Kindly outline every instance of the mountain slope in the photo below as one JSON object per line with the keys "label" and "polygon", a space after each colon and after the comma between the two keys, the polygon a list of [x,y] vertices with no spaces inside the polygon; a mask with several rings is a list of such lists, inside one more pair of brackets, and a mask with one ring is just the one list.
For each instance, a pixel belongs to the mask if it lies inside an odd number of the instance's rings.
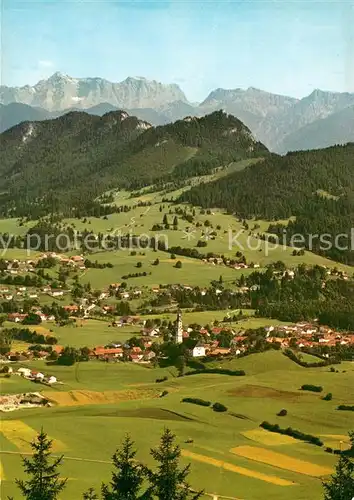
{"label": "mountain slope", "polygon": [[22,213],[26,210],[33,212],[33,206],[48,206],[55,197],[61,209],[77,206],[94,198],[105,190],[114,187],[136,188],[172,176],[176,179],[183,179],[193,175],[210,172],[215,168],[241,159],[267,154],[266,148],[255,140],[249,130],[238,119],[220,112],[198,119],[192,118],[156,128],[122,111],[108,113],[102,117],[90,115],[83,112],[71,112],[54,120],[39,122],[25,122],[0,135],[0,146],[2,153],[2,161],[0,167],[0,200],[5,212],[16,206],[16,213]]}
{"label": "mountain slope", "polygon": [[344,146],[331,147],[327,149],[301,152],[289,153],[285,156],[271,155],[264,161],[211,183],[197,186],[182,195],[182,200],[206,207],[216,206],[225,208],[246,218],[285,219],[297,214],[303,205],[320,190],[327,192],[336,197],[354,197],[354,142]]}
{"label": "mountain slope", "polygon": [[40,108],[36,108],[20,103],[10,103],[12,104],[4,105],[0,104],[0,133],[24,121],[38,121],[48,119],[50,118],[50,113],[45,110]]}
{"label": "mountain slope", "polygon": [[280,146],[280,151],[315,149],[323,148],[337,144],[343,144],[354,141],[354,105],[344,109],[325,118],[317,120],[286,136]]}
{"label": "mountain slope", "polygon": [[[280,152],[289,151],[284,146],[287,142],[287,136],[301,130],[304,127],[321,119],[324,119],[343,110],[354,105],[354,93],[347,93],[325,92],[317,89],[308,96],[295,103],[295,105],[287,111],[280,114],[271,120],[271,128],[274,134],[274,141],[272,146],[275,151]],[[297,142],[297,149],[306,149],[306,139]],[[323,131],[327,135],[328,135],[325,121]],[[308,132],[317,134],[315,130],[311,128]],[[334,145],[336,143],[328,143],[324,146]],[[305,138],[306,130],[301,134]],[[342,144],[346,140],[340,140]]]}
{"label": "mountain slope", "polygon": [[[220,89],[214,90],[200,106],[200,112],[211,111],[217,109],[222,109],[237,116],[250,128],[257,138],[273,151],[284,153],[293,149],[307,149],[307,141],[317,141],[315,136],[312,140],[310,134],[317,135],[316,128],[302,129],[318,120],[329,117],[354,105],[354,94],[348,93],[325,92],[317,89],[303,99],[299,99],[268,93],[254,88],[250,88],[245,91],[241,89],[230,90]],[[324,142],[320,147],[348,142],[346,133],[341,136],[339,132],[335,138],[344,138],[333,142]],[[321,132],[330,139],[331,132],[327,130],[325,121]],[[292,139],[287,137],[298,132],[296,144],[292,144]],[[332,128],[331,121],[327,125]]]}
{"label": "mountain slope", "polygon": [[[295,221],[290,222],[288,226],[275,226],[270,229],[284,241],[284,228],[286,241],[290,244],[292,235],[300,235],[306,247],[321,254],[354,266],[354,250],[350,246],[352,228],[354,223],[354,142],[343,146],[338,146],[320,150],[289,153],[285,156],[270,155],[263,161],[250,166],[243,170],[207,184],[201,184],[184,193],[179,201],[207,208],[220,207],[245,219],[264,219],[273,220],[286,219],[296,215]],[[321,241],[320,235],[329,235],[330,244]],[[344,235],[337,244],[335,237],[340,234]],[[325,191],[329,196],[319,195]]]}

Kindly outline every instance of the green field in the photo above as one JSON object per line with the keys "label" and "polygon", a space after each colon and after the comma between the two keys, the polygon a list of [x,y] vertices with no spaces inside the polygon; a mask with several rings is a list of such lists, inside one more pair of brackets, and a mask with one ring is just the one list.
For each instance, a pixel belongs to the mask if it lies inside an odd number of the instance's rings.
{"label": "green field", "polygon": [[[92,348],[99,345],[105,345],[111,342],[121,342],[125,341],[134,335],[139,334],[142,326],[111,327],[111,322],[91,319],[85,320],[79,319],[73,324],[62,326],[57,325],[55,322],[48,321],[39,326],[30,328],[40,334],[42,333],[54,336],[58,339],[58,345],[69,345],[75,347],[82,347],[87,346]],[[5,321],[4,325],[7,329],[13,327],[13,323]],[[21,348],[27,344],[21,343],[15,343],[14,347]],[[22,328],[28,328],[24,324]],[[22,325],[15,325],[19,327]]]}
{"label": "green field", "polygon": [[[221,210],[211,207],[210,214],[201,214],[200,209],[196,208],[193,224],[189,223],[178,216],[178,230],[164,229],[157,231],[152,231],[152,227],[156,224],[161,224],[165,213],[171,225],[175,216],[174,212],[177,207],[185,208],[192,214],[192,207],[170,203],[162,202],[162,197],[176,198],[180,190],[166,194],[160,192],[143,194],[135,198],[130,198],[128,192],[120,192],[115,200],[117,204],[126,204],[133,207],[130,212],[109,215],[106,219],[100,218],[87,218],[85,222],[75,219],[66,219],[66,223],[73,225],[76,229],[81,231],[85,229],[96,232],[120,234],[130,233],[137,235],[145,234],[150,237],[160,235],[160,239],[167,242],[168,247],[178,246],[191,248],[196,246],[198,240],[203,240],[204,225],[207,220],[211,223],[211,231],[216,231],[217,235],[214,240],[209,238],[207,242],[207,246],[200,249],[202,253],[212,252],[234,258],[237,251],[241,251],[245,256],[248,263],[253,262],[263,267],[274,261],[281,260],[290,267],[294,267],[302,263],[313,265],[317,264],[333,268],[337,263],[308,251],[302,256],[292,256],[293,249],[279,244],[276,249],[271,243],[266,243],[258,237],[258,233],[266,232],[270,222],[253,220],[248,222],[249,230],[245,229],[242,224],[232,215],[226,214]],[[337,267],[353,274],[353,268],[338,263]],[[136,206],[139,201],[152,202],[152,206],[142,207]],[[127,253],[121,251],[116,258],[128,264],[127,260],[122,254]],[[205,282],[209,275],[214,273],[210,272],[206,275]],[[188,238],[186,231],[191,233]],[[165,277],[161,282],[167,282]],[[201,227],[195,227],[199,223]],[[154,257],[160,258],[160,254]],[[287,221],[278,221],[283,223]]]}
{"label": "green field", "polygon": [[[265,233],[270,222],[253,220],[247,221],[250,229],[245,229],[237,218],[218,209],[210,207],[210,213],[201,214],[201,210],[195,207],[194,223],[189,223],[178,215],[178,230],[164,229],[152,232],[152,226],[162,223],[164,214],[167,214],[169,223],[172,224],[177,207],[185,209],[191,214],[193,210],[189,205],[176,205],[166,202],[161,202],[163,198],[175,199],[185,187],[173,192],[143,192],[133,198],[129,192],[123,191],[116,193],[115,200],[116,205],[127,205],[133,208],[128,212],[111,214],[105,218],[65,219],[63,223],[72,226],[78,231],[87,230],[99,233],[128,234],[155,236],[166,242],[168,247],[178,246],[191,248],[196,247],[198,241],[205,239],[205,222],[209,220],[210,230],[217,233],[214,239],[207,238],[207,246],[200,249],[202,253],[212,252],[234,258],[237,251],[241,251],[249,263],[253,262],[262,268],[273,261],[282,260],[288,267],[294,267],[302,263],[332,267],[336,266],[352,275],[353,268],[334,262],[307,251],[304,256],[293,256],[291,248],[280,245],[276,248],[260,239],[258,233]],[[111,261],[116,267],[112,270],[103,270],[89,269],[84,276],[84,281],[90,281],[94,287],[101,288],[111,282],[110,276],[118,278],[123,274],[132,273],[137,260],[142,260],[147,265],[143,270],[153,273],[150,277],[136,279],[135,283],[139,285],[143,284],[156,285],[160,283],[174,283],[178,282],[205,286],[222,274],[228,282],[242,273],[242,272],[210,265],[203,265],[195,259],[183,258],[184,265],[181,270],[174,269],[168,253],[154,252],[148,250],[145,257],[141,259],[130,258],[128,251],[103,252],[90,257],[102,261]],[[9,232],[13,234],[23,234],[34,222],[19,226],[19,219],[1,219],[0,224],[0,232]],[[27,251],[18,249],[9,249],[2,255],[8,258],[29,259]],[[157,258],[162,261],[162,265],[155,269],[151,269],[151,262]],[[241,165],[230,165],[228,169],[244,168],[245,164],[241,161]],[[150,206],[138,207],[138,202],[152,202]],[[38,252],[30,252],[30,258],[38,257]],[[224,175],[222,171],[214,175]]]}
{"label": "green field", "polygon": [[[23,410],[4,415],[0,441],[3,476],[3,496],[16,495],[13,478],[23,476],[19,452],[28,450],[28,439],[43,426],[46,432],[60,444],[61,453],[65,456],[62,475],[69,478],[65,499],[77,500],[80,494],[91,485],[99,488],[101,481],[108,481],[111,467],[108,461],[127,431],[131,433],[138,446],[140,459],[150,463],[149,448],[156,444],[164,427],[169,426],[176,434],[185,456],[184,461],[192,464],[191,482],[194,487],[204,488],[207,493],[251,500],[270,498],[277,500],[318,500],[322,498],[321,480],[315,472],[318,465],[326,476],[337,460],[321,448],[297,441],[284,443],[277,435],[259,433],[259,424],[264,420],[295,428],[319,436],[336,446],[352,427],[352,415],[335,409],[338,404],[354,404],[354,363],[344,363],[338,367],[340,373],[330,373],[329,368],[313,369],[301,368],[280,353],[272,351],[226,362],[215,361],[213,365],[246,370],[246,377],[207,374],[176,378],[175,369],[153,369],[122,363],[114,364],[97,362],[81,363],[73,367],[46,367],[42,361],[31,363],[32,367],[55,374],[63,383],[46,394],[58,404],[50,409]],[[229,410],[227,414],[214,413],[211,409],[181,402],[182,397],[200,397],[225,404]],[[33,391],[33,384],[12,375],[12,379],[1,379],[3,392]],[[304,382],[324,386],[324,392],[333,392],[333,400],[325,403],[318,394],[300,392],[299,388]],[[263,454],[246,458],[239,453],[251,453],[260,448]],[[288,409],[288,416],[280,418],[275,415],[282,408]],[[170,378],[162,384],[156,384],[154,379],[166,375]],[[163,400],[155,396],[165,388],[169,393]],[[266,460],[279,460],[279,453],[284,458],[277,464],[270,465]],[[195,441],[191,445],[184,442],[191,438]]]}

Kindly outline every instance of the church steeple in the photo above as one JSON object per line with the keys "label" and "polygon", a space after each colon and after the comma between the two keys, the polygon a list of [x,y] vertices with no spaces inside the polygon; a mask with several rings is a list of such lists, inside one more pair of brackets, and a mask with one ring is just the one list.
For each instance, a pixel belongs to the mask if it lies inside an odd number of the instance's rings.
{"label": "church steeple", "polygon": [[182,313],[180,309],[179,308],[177,315],[176,327],[175,338],[175,343],[178,344],[182,343],[183,341],[183,332]]}

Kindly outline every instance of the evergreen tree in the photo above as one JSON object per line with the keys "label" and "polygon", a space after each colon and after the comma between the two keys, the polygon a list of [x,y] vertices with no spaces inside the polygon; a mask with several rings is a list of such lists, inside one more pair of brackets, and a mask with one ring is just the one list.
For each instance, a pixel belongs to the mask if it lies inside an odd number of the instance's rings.
{"label": "evergreen tree", "polygon": [[179,355],[176,361],[176,367],[178,371],[178,376],[180,377],[184,376],[185,371],[186,363],[185,357],[183,355]]}
{"label": "evergreen tree", "polygon": [[24,471],[31,477],[26,481],[16,479],[16,483],[21,491],[24,498],[28,500],[53,500],[57,499],[59,494],[63,491],[66,485],[66,479],[60,479],[60,475],[57,470],[62,461],[63,456],[51,460],[51,454],[52,440],[50,440],[45,432],[41,430],[36,439],[31,444],[34,454],[29,458],[23,458]]}
{"label": "evergreen tree", "polygon": [[88,491],[83,494],[83,500],[99,500],[99,498],[94,489],[92,488],[91,487]]}
{"label": "evergreen tree", "polygon": [[179,460],[181,455],[181,451],[179,446],[175,444],[175,435],[167,428],[161,438],[159,447],[151,450],[151,455],[159,464],[156,472],[147,469],[147,473],[150,483],[150,487],[147,493],[160,500],[196,500],[201,497],[202,492],[193,492],[188,484],[187,479],[190,472],[190,465],[184,468],[179,468]]}
{"label": "evergreen tree", "polygon": [[354,496],[354,464],[345,454],[341,454],[334,474],[333,474],[328,482],[322,483],[325,491],[324,500],[352,500]]}
{"label": "evergreen tree", "polygon": [[136,451],[133,447],[134,443],[129,436],[126,436],[121,448],[116,451],[112,458],[115,470],[113,471],[110,485],[102,484],[102,492],[103,500],[136,500],[142,497],[140,493],[145,474],[143,466],[135,461]]}

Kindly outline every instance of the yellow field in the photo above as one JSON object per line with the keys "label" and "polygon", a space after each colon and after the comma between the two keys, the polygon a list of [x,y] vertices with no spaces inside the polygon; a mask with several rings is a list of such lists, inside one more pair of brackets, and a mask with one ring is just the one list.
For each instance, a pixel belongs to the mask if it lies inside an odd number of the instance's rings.
{"label": "yellow field", "polygon": [[263,429],[255,429],[251,430],[240,433],[247,438],[260,443],[267,446],[275,446],[292,444],[296,444],[297,441],[293,438],[289,436],[273,433],[267,431]]}
{"label": "yellow field", "polygon": [[187,458],[218,467],[233,472],[249,477],[270,483],[275,485],[282,486],[292,486],[296,484],[290,481],[274,476],[268,475],[248,469],[234,465],[234,464],[219,460],[203,455],[197,454],[188,450],[182,450],[182,455]]}
{"label": "yellow field", "polygon": [[1,461],[0,463],[0,482],[6,479],[4,472],[4,471]]}
{"label": "yellow field", "polygon": [[33,332],[35,331],[38,334],[46,336],[50,336],[54,335],[49,329],[42,326],[37,325],[35,326],[31,326],[27,327]]}
{"label": "yellow field", "polygon": [[12,351],[14,352],[18,352],[27,351],[29,344],[25,342],[21,341],[14,341],[12,344]]}
{"label": "yellow field", "polygon": [[[38,431],[32,428],[23,422],[19,420],[13,420],[9,421],[2,421],[0,429],[2,433],[5,438],[16,446],[20,451],[25,452],[32,450],[30,444],[33,440],[37,437]],[[53,442],[53,451],[62,451],[66,449],[65,445],[62,441],[54,439]]]}
{"label": "yellow field", "polygon": [[283,469],[302,474],[314,477],[319,477],[328,475],[332,473],[332,469],[290,457],[286,455],[262,448],[250,446],[239,446],[231,450],[231,452],[239,456],[252,460]]}
{"label": "yellow field", "polygon": [[60,406],[77,406],[115,403],[125,401],[141,399],[150,399],[158,396],[159,392],[154,390],[150,390],[149,389],[136,391],[132,390],[110,391],[99,392],[82,390],[75,390],[67,392],[62,392],[46,391],[42,393],[46,398]]}

